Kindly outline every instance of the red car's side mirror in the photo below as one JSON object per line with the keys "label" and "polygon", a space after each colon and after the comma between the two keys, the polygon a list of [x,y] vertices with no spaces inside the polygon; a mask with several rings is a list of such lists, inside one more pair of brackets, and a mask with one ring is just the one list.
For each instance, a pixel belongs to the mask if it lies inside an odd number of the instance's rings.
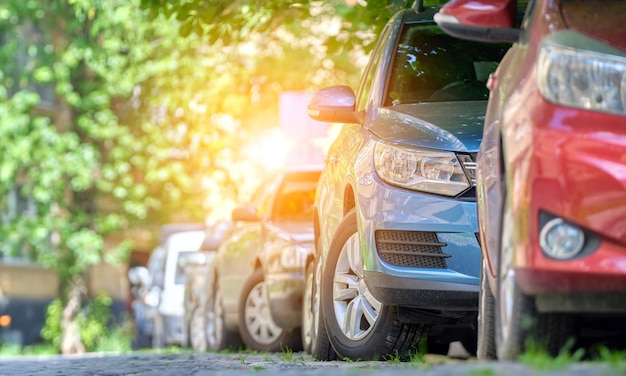
{"label": "red car's side mirror", "polygon": [[435,22],[447,33],[458,38],[487,42],[506,42],[513,43],[518,41],[520,32],[515,26],[517,6],[517,0],[452,0],[445,5],[440,10],[434,17]]}

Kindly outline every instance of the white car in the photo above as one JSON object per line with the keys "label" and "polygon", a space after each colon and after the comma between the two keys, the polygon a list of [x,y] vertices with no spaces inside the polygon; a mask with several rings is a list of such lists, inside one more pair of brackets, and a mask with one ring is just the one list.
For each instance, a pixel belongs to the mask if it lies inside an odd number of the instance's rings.
{"label": "white car", "polygon": [[183,339],[184,296],[185,280],[184,266],[186,259],[197,254],[206,235],[204,230],[178,232],[167,238],[164,245],[165,251],[163,280],[160,286],[159,298],[156,313],[154,318],[153,347],[162,347],[166,345],[180,345]]}

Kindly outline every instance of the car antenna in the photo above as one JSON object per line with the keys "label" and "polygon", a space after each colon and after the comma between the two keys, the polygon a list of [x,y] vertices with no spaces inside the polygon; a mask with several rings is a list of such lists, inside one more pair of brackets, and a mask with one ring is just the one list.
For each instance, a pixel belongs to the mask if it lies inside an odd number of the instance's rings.
{"label": "car antenna", "polygon": [[419,13],[424,11],[424,1],[422,0],[416,0],[413,5],[412,7],[415,11]]}

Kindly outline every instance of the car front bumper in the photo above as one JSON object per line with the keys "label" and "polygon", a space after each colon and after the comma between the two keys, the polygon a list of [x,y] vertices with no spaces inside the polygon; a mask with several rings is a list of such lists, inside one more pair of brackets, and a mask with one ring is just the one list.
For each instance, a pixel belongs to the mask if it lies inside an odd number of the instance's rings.
{"label": "car front bumper", "polygon": [[476,311],[478,304],[478,290],[481,254],[479,243],[476,235],[478,230],[476,202],[450,198],[396,188],[381,181],[371,169],[369,177],[359,179],[357,206],[358,224],[360,229],[365,280],[374,297],[386,304],[428,309]]}
{"label": "car front bumper", "polygon": [[[526,121],[528,140],[515,140],[515,147],[509,149],[508,176],[515,192],[510,199],[516,229],[515,246],[515,260],[516,280],[526,294],[537,296],[539,309],[553,311],[626,310],[626,304],[616,305],[612,300],[626,290],[626,176],[626,164],[623,157],[626,153],[626,135],[623,116],[565,108],[546,102],[540,96],[528,102],[533,109]],[[582,229],[586,236],[584,251],[571,260],[552,259],[543,252],[539,242],[543,220],[546,215],[552,218],[559,218]],[[622,295],[620,301],[626,301]]]}
{"label": "car front bumper", "polygon": [[266,275],[265,279],[270,306],[271,315],[277,325],[284,329],[292,329],[300,326],[302,318],[302,307],[304,288],[304,273],[300,272],[293,272],[291,273],[286,272]]}

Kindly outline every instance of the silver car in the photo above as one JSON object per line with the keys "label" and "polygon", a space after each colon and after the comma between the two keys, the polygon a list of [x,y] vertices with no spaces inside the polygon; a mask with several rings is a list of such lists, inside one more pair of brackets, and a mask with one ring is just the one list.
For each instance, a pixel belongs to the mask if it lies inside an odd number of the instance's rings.
{"label": "silver car", "polygon": [[213,264],[213,291],[209,292],[206,310],[206,325],[209,348],[216,351],[224,348],[237,346],[242,342],[250,349],[260,351],[280,351],[286,349],[299,350],[302,346],[301,322],[306,260],[313,256],[313,208],[315,191],[322,165],[291,167],[263,183],[250,204],[238,207],[232,212],[233,229],[224,237]]}

